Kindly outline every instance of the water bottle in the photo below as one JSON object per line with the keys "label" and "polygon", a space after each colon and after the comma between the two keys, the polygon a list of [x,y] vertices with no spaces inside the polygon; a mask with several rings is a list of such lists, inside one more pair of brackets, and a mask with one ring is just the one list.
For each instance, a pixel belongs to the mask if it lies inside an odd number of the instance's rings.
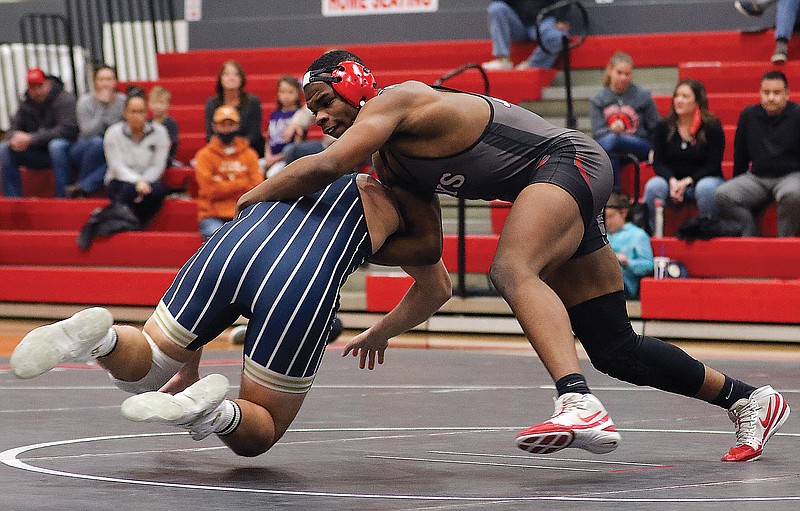
{"label": "water bottle", "polygon": [[654,205],[655,205],[654,228],[653,237],[663,237],[664,233],[664,207],[662,199],[656,199]]}

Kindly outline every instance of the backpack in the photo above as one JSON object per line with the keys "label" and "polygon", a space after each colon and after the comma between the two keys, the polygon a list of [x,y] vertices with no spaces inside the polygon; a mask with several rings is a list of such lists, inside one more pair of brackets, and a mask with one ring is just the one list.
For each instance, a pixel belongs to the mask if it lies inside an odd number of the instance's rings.
{"label": "backpack", "polygon": [[721,219],[717,217],[698,215],[687,220],[681,224],[676,233],[676,238],[690,242],[696,240],[708,240],[717,237],[741,237],[744,228],[738,223],[734,221]]}

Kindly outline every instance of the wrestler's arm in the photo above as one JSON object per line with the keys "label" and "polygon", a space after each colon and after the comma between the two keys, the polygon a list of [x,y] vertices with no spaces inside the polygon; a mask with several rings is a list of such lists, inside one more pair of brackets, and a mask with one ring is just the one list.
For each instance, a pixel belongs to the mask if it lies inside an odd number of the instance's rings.
{"label": "wrestler's arm", "polygon": [[173,394],[174,394],[182,391],[200,379],[199,368],[199,363],[202,356],[203,349],[201,348],[194,353],[192,358],[184,364],[184,366],[164,385],[158,391]]}
{"label": "wrestler's arm", "polygon": [[344,347],[343,356],[351,352],[355,356],[360,356],[359,367],[373,369],[377,357],[377,363],[382,364],[389,339],[405,332],[426,320],[436,312],[452,295],[452,285],[448,273],[441,259],[436,264],[425,266],[403,266],[403,270],[415,279],[412,285],[397,306],[371,327],[355,337]]}
{"label": "wrestler's arm", "polygon": [[406,94],[387,93],[370,100],[361,109],[352,126],[332,144],[321,152],[300,158],[287,165],[281,172],[261,183],[242,196],[236,204],[239,212],[253,203],[265,201],[290,200],[318,191],[342,176],[350,172],[387,142],[405,117],[409,107]]}
{"label": "wrestler's arm", "polygon": [[441,211],[437,195],[425,197],[401,187],[394,187],[392,191],[397,201],[400,214],[403,219],[404,228],[390,236],[378,251],[370,257],[369,261],[376,264],[391,266],[403,266],[407,265],[422,266],[433,264],[441,258],[443,245]]}

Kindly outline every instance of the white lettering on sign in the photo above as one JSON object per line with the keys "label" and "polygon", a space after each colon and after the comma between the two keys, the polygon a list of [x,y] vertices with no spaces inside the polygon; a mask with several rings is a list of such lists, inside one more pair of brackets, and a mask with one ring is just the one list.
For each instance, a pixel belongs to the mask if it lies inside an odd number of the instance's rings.
{"label": "white lettering on sign", "polygon": [[434,12],[438,11],[438,0],[322,0],[322,12],[323,16],[344,16],[363,15],[430,12]]}

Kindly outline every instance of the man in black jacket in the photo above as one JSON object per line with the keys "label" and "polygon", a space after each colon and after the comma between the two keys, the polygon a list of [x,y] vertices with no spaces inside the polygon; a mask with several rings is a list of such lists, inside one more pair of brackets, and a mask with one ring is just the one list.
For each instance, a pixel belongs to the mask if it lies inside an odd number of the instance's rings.
{"label": "man in black jacket", "polygon": [[53,168],[55,175],[55,189],[57,197],[65,197],[65,189],[71,180],[71,167],[66,153],[78,134],[75,97],[64,89],[63,83],[59,78],[47,75],[38,67],[28,70],[27,77],[28,88],[25,97],[12,119],[8,139],[0,145],[0,163],[3,179],[3,194],[7,197],[22,197],[22,189],[19,165],[35,169]]}
{"label": "man in black jacket", "polygon": [[777,229],[779,237],[798,236],[800,227],[800,105],[790,101],[787,78],[782,71],[769,71],[762,76],[760,92],[762,103],[746,107],[742,112],[738,121],[734,143],[734,177],[720,186],[716,191],[715,198],[720,208],[721,217],[737,221],[743,227],[743,236],[759,236],[759,230],[753,214],[772,200],[777,202]]}
{"label": "man in black jacket", "polygon": [[[492,1],[487,9],[489,29],[492,42],[492,53],[495,59],[481,65],[488,70],[507,70],[515,68],[510,58],[510,43],[515,42],[523,42],[532,41],[538,44],[537,48],[528,58],[517,65],[515,69],[542,68],[549,69],[554,65],[561,51],[563,36],[568,34],[569,26],[565,21],[557,19],[556,12],[544,17],[539,25],[539,33],[542,40],[537,40],[536,25],[536,17],[543,8],[555,3],[555,0],[507,0],[503,1]],[[546,47],[549,53],[542,50],[542,44]]]}

